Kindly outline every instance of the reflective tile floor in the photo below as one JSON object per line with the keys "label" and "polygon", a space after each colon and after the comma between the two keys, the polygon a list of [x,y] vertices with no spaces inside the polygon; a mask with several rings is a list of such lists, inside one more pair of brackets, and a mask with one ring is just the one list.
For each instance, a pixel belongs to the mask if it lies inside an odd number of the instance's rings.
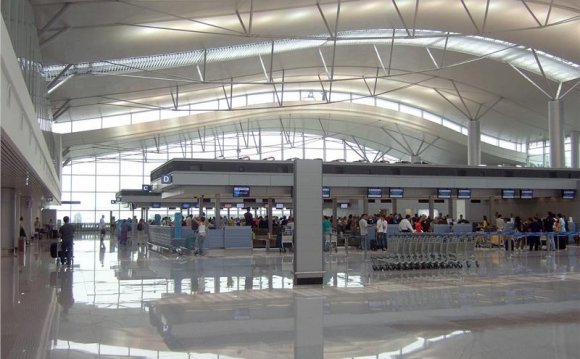
{"label": "reflective tile floor", "polygon": [[90,235],[75,242],[75,261],[72,268],[61,268],[49,257],[47,240],[32,245],[24,255],[2,257],[2,358],[227,358],[580,358],[580,249],[574,246],[550,256],[543,252],[524,252],[508,258],[502,250],[484,250],[476,252],[480,267],[386,272],[374,272],[368,259],[359,251],[325,254],[324,286],[292,286],[293,253],[213,250],[206,257],[163,255],[138,245],[118,246],[115,240],[105,240],[105,249]]}

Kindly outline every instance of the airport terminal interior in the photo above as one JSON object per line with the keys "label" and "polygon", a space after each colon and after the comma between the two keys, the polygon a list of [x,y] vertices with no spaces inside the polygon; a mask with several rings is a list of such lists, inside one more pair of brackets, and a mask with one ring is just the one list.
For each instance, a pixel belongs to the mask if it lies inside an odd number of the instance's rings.
{"label": "airport terminal interior", "polygon": [[9,359],[160,358],[214,359],[265,358],[577,358],[580,354],[580,83],[580,3],[576,0],[163,0],[1,0],[1,197],[1,357]]}

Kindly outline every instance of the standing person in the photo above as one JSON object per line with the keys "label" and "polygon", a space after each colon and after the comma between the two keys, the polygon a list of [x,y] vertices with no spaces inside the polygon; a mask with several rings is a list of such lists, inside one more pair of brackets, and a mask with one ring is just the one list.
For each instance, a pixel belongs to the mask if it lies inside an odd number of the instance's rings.
{"label": "standing person", "polygon": [[20,218],[20,224],[19,235],[21,242],[22,243],[29,244],[24,226],[24,220],[22,216]]}
{"label": "standing person", "polygon": [[[323,232],[323,247],[326,251],[327,248],[325,248],[327,244],[329,245],[331,237],[331,227],[332,225],[328,217],[329,216],[323,216],[322,226]],[[327,249],[330,250],[330,248]]]}
{"label": "standing person", "polygon": [[143,218],[141,218],[138,223],[137,226],[137,239],[138,245],[144,245],[143,240],[144,232],[145,228],[145,224]]}
{"label": "standing person", "polygon": [[409,219],[410,219],[410,215],[406,215],[405,218],[401,219],[399,223],[399,228],[400,232],[410,233],[413,232],[413,228]]}
{"label": "standing person", "polygon": [[70,218],[66,215],[63,219],[64,224],[60,227],[59,231],[59,235],[62,240],[61,247],[62,255],[61,259],[61,263],[64,264],[66,259],[66,265],[70,267],[72,265],[73,249],[74,228],[69,222]]}
{"label": "standing person", "polygon": [[378,246],[384,251],[386,250],[387,246],[386,236],[388,223],[387,222],[384,215],[380,214],[379,215],[376,224]]}
{"label": "standing person", "polygon": [[40,239],[41,223],[39,219],[39,217],[36,217],[34,224],[35,235],[36,235],[38,239]]}
{"label": "standing person", "polygon": [[253,224],[253,216],[251,212],[249,211],[251,210],[249,206],[247,209],[247,211],[244,215],[245,225],[248,226],[252,226]]}
{"label": "standing person", "polygon": [[367,215],[365,212],[361,217],[358,223],[361,239],[361,245],[362,249],[366,252],[367,251],[369,246],[368,239],[368,228]]}
{"label": "standing person", "polygon": [[423,223],[424,219],[423,215],[417,219],[415,223],[415,232],[418,233],[422,233],[423,231]]}
{"label": "standing person", "polygon": [[538,251],[541,245],[540,234],[543,228],[541,220],[536,217],[529,219],[528,232],[532,232],[532,235],[528,237],[529,243],[529,251],[535,250],[533,251]]}
{"label": "standing person", "polygon": [[127,241],[130,224],[124,219],[121,224],[120,233],[120,244],[126,245]]}
{"label": "standing person", "polygon": [[104,239],[106,232],[106,228],[105,217],[103,214],[102,216],[99,223],[100,242],[100,246],[103,247],[104,247]]}
{"label": "standing person", "polygon": [[207,234],[206,218],[202,216],[198,219],[200,220],[194,219],[193,221],[197,223],[197,230],[198,238],[197,242],[198,254],[202,256],[205,255],[204,246],[204,244]]}

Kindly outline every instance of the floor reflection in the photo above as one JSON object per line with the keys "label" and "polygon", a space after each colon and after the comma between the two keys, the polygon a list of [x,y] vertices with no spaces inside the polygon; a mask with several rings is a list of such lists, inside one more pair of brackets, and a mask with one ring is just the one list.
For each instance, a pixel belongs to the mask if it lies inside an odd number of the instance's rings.
{"label": "floor reflection", "polygon": [[[294,286],[292,278],[293,253],[212,250],[207,257],[181,256],[151,251],[147,246],[127,245],[118,246],[115,240],[106,241],[104,247],[99,246],[98,240],[78,240],[75,245],[75,268],[58,268],[42,249],[20,264],[19,281],[45,271],[50,273],[49,287],[54,288],[58,307],[58,316],[54,318],[50,358],[118,357],[139,358],[336,358],[466,357],[499,357],[516,345],[528,348],[522,350],[529,358],[577,352],[579,343],[573,336],[580,330],[580,273],[578,265],[578,248],[572,246],[568,251],[549,256],[544,253],[524,253],[511,257],[494,250],[478,252],[479,268],[377,272],[372,270],[369,260],[360,253],[351,251],[348,256],[342,252],[325,255],[324,286]],[[549,334],[555,330],[564,333],[554,338]],[[529,337],[536,338],[534,344],[525,346]]]}

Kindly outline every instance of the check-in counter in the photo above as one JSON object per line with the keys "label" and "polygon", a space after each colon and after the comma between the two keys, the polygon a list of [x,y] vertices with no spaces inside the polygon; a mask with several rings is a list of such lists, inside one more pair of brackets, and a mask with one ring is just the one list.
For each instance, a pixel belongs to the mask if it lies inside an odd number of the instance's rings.
{"label": "check-in counter", "polygon": [[173,227],[167,226],[149,225],[149,242],[152,244],[171,249],[181,247],[183,247],[184,243],[184,238],[175,238],[174,235],[175,228]]}
{"label": "check-in counter", "polygon": [[433,224],[431,225],[432,229],[432,232],[435,233],[450,233],[451,231],[451,226],[448,224]]}
{"label": "check-in counter", "polygon": [[212,249],[223,248],[224,248],[224,234],[223,229],[207,229],[205,243],[206,248]]}
{"label": "check-in counter", "polygon": [[472,233],[473,231],[473,225],[470,223],[463,223],[461,224],[455,224],[452,228],[452,232],[455,233]]}
{"label": "check-in counter", "polygon": [[224,229],[224,242],[225,248],[252,248],[252,228],[249,226],[225,226]]}

